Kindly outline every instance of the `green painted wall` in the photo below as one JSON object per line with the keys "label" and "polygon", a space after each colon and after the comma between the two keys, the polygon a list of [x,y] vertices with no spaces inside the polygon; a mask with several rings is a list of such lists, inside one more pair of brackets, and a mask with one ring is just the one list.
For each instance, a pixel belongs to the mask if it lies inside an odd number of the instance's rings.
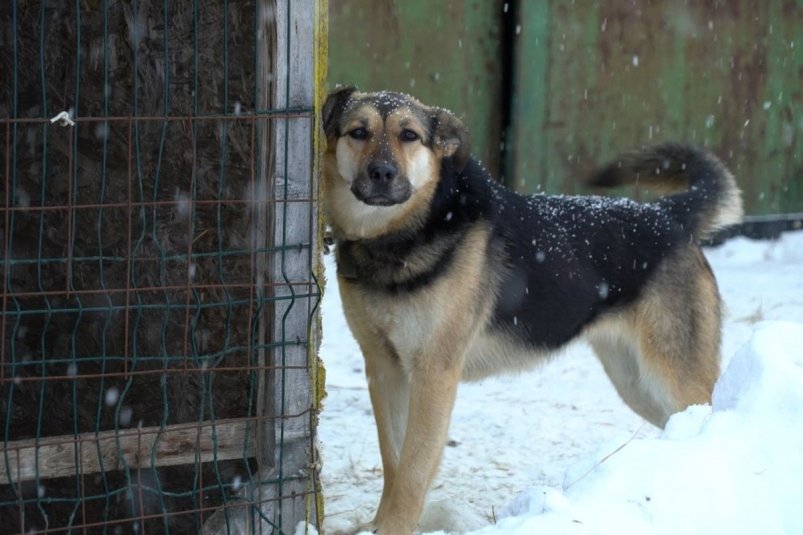
{"label": "green painted wall", "polygon": [[521,32],[517,35],[513,108],[513,146],[508,158],[513,186],[524,191],[582,192],[581,181],[598,163],[634,146],[668,140],[693,142],[711,148],[731,167],[744,191],[747,211],[751,214],[773,214],[803,211],[803,2],[734,0],[720,2],[630,1],[593,2],[579,0],[575,2],[521,0],[518,7]]}
{"label": "green painted wall", "polygon": [[[581,181],[595,166],[621,151],[654,141],[687,141],[710,147],[731,167],[744,191],[748,214],[803,213],[803,0],[728,0],[679,2],[675,0],[511,0],[330,0],[329,84],[355,84],[362,89],[392,89],[410,92],[426,103],[447,107],[464,117],[474,139],[475,152],[493,172],[521,191],[584,192]],[[505,87],[502,78],[506,50],[513,50],[511,87]],[[508,150],[501,152],[505,116],[510,115]],[[515,31],[503,32],[503,22],[513,15]]]}

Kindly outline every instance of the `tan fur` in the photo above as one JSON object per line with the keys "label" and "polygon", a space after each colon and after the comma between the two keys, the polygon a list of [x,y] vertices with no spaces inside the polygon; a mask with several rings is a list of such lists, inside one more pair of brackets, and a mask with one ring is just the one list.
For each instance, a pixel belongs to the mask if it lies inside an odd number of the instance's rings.
{"label": "tan fur", "polygon": [[655,425],[663,428],[670,415],[691,405],[709,403],[714,384],[719,375],[720,306],[715,281],[704,257],[697,246],[689,246],[671,262],[667,262],[644,292],[643,298],[618,315],[597,321],[587,329],[586,335],[621,397],[634,411]]}
{"label": "tan fur", "polygon": [[[373,525],[380,528],[380,533],[409,533],[413,529],[422,509],[426,492],[436,472],[447,436],[448,425],[458,383],[461,379],[466,352],[487,316],[491,305],[490,297],[479,294],[485,274],[485,244],[489,230],[478,226],[467,241],[449,273],[417,297],[380,298],[375,295],[368,296],[359,286],[340,276],[338,281],[348,323],[360,345],[366,360],[366,373],[377,425],[385,480],[382,499]],[[395,403],[410,403],[406,414],[415,415],[405,422],[394,421],[390,413]]]}

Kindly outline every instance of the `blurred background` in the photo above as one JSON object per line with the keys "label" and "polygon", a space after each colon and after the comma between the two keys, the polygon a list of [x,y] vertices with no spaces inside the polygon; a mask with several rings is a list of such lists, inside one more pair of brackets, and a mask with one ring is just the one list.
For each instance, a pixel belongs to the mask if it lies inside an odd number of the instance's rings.
{"label": "blurred background", "polygon": [[350,84],[364,90],[387,89],[411,93],[427,104],[448,107],[464,119],[472,135],[473,151],[496,177],[521,192],[585,193],[581,179],[599,164],[632,147],[664,141],[685,141],[710,147],[731,168],[744,192],[748,225],[799,228],[803,212],[803,2],[796,0],[708,0],[699,2],[660,0],[568,1],[546,0],[372,0],[330,0],[329,85]]}

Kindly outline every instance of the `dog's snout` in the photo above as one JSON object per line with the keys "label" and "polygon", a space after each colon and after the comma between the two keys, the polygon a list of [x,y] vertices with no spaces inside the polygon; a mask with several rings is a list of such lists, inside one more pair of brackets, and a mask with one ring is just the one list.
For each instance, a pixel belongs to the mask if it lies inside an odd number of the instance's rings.
{"label": "dog's snout", "polygon": [[392,160],[379,157],[369,161],[363,171],[358,174],[352,182],[351,191],[359,200],[369,205],[388,206],[405,202],[410,196],[412,191],[409,181],[405,179],[398,165]]}
{"label": "dog's snout", "polygon": [[377,183],[384,184],[390,182],[398,176],[398,168],[390,163],[373,163],[366,169],[371,180]]}

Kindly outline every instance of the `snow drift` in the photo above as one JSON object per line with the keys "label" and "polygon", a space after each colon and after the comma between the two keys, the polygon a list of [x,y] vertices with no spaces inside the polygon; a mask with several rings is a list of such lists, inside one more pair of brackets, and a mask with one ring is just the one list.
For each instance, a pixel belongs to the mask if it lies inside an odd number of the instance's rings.
{"label": "snow drift", "polygon": [[535,488],[519,496],[502,514],[497,524],[475,532],[485,534],[580,533],[803,533],[803,396],[803,324],[787,322],[760,323],[748,343],[736,353],[714,389],[713,406],[695,406],[673,416],[659,438],[604,445],[593,458],[576,465],[566,473],[563,492],[547,488]]}

